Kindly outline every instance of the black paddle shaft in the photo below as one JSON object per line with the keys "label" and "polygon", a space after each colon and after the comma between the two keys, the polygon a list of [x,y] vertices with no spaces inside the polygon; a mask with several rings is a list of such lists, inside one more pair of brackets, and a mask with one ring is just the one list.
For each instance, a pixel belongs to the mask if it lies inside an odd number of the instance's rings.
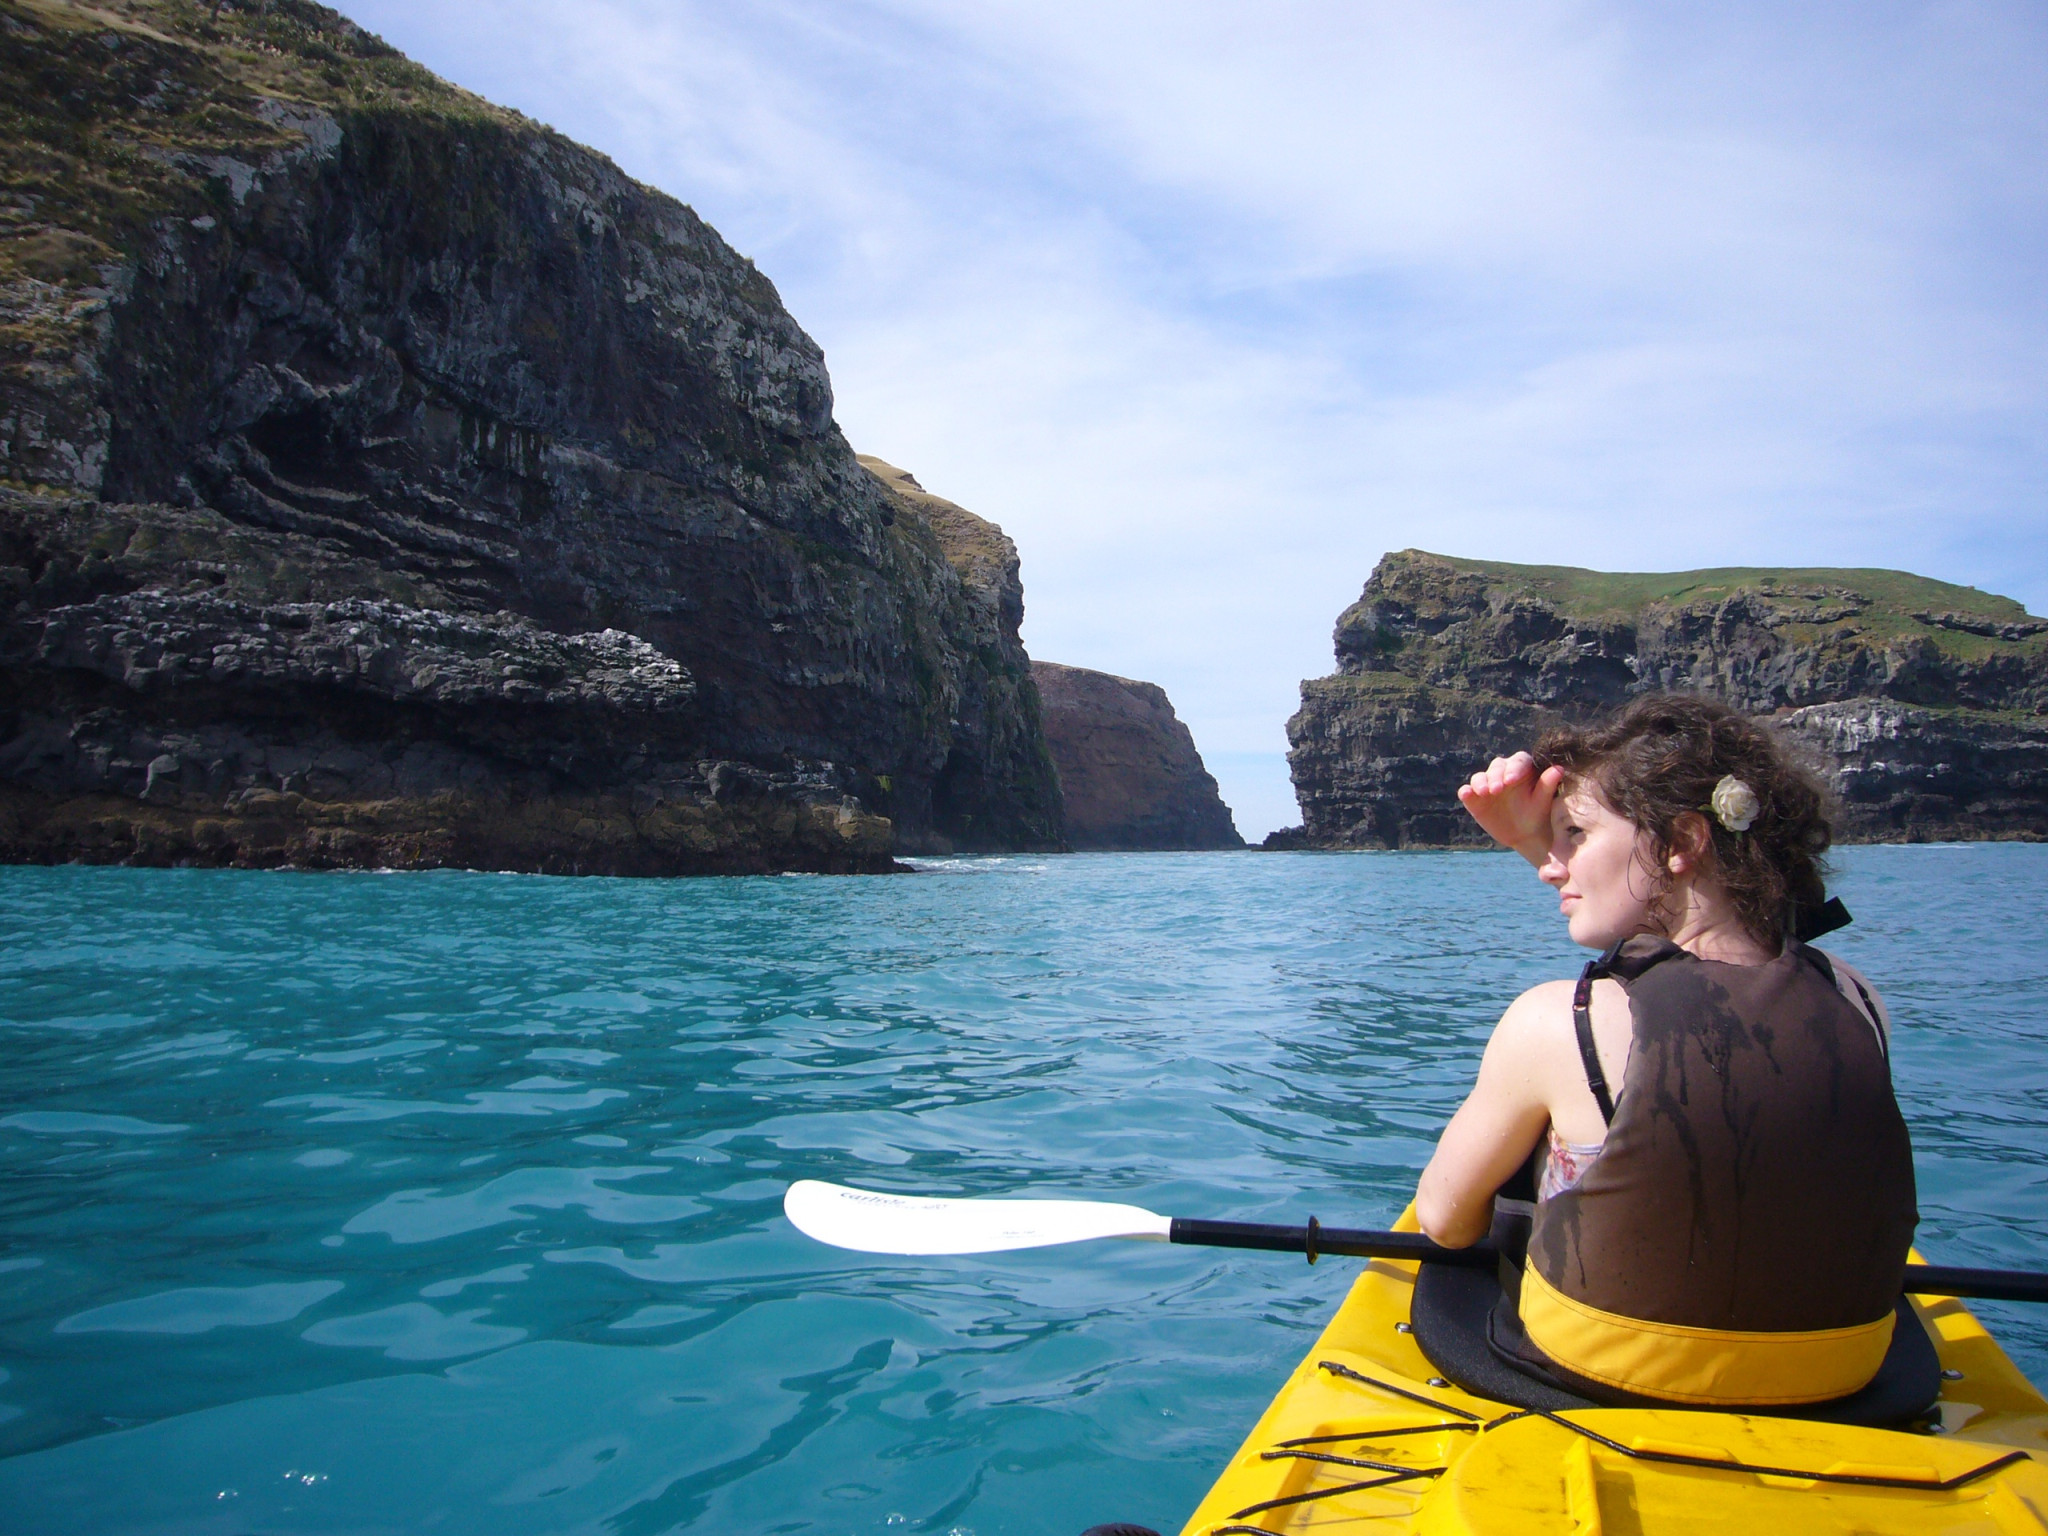
{"label": "black paddle shaft", "polygon": [[[1322,1227],[1312,1216],[1306,1226],[1173,1218],[1169,1238],[1174,1243],[1306,1254],[1312,1264],[1320,1255],[1415,1260],[1482,1268],[1495,1267],[1499,1251],[1484,1242],[1456,1250],[1441,1247],[1422,1234]],[[1932,1265],[1908,1265],[1904,1289],[1905,1294],[2005,1301],[2048,1302],[2048,1274]]]}
{"label": "black paddle shaft", "polygon": [[1499,1253],[1487,1243],[1461,1249],[1443,1248],[1422,1234],[1322,1227],[1312,1216],[1307,1226],[1295,1226],[1173,1218],[1169,1240],[1176,1243],[1308,1254],[1311,1264],[1320,1256],[1408,1259],[1484,1268],[1494,1268]]}
{"label": "black paddle shaft", "polygon": [[2024,1302],[2048,1302],[2048,1275],[2014,1271],[1930,1265],[1908,1265],[1903,1289],[1906,1294]]}

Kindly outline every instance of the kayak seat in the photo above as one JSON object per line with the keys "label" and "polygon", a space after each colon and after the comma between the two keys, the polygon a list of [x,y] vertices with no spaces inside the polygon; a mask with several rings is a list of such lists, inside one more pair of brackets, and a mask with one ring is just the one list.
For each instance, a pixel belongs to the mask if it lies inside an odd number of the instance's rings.
{"label": "kayak seat", "polygon": [[[1501,1334],[1519,1335],[1519,1323],[1495,1270],[1426,1263],[1421,1265],[1411,1304],[1412,1334],[1427,1358],[1449,1382],[1475,1395],[1523,1408],[1555,1411],[1600,1407],[1688,1407],[1616,1391],[1558,1371],[1539,1378],[1535,1369],[1503,1348]],[[1939,1395],[1941,1380],[1938,1354],[1913,1308],[1902,1298],[1890,1348],[1876,1376],[1856,1393],[1824,1403],[1721,1408],[1715,1410],[1875,1427],[1895,1427],[1924,1417]]]}

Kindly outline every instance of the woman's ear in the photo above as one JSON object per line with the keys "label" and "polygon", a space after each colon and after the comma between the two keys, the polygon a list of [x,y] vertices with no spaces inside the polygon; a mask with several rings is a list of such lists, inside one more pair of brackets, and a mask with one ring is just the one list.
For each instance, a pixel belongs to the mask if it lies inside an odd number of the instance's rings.
{"label": "woman's ear", "polygon": [[1696,812],[1689,811],[1680,814],[1673,823],[1667,866],[1673,875],[1696,874],[1706,861],[1711,845],[1711,834],[1704,817]]}

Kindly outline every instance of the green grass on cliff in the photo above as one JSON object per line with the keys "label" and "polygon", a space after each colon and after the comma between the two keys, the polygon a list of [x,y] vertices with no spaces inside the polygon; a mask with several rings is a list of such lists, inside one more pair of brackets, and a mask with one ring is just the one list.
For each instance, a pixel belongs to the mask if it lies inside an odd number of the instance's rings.
{"label": "green grass on cliff", "polygon": [[[201,217],[226,195],[225,183],[173,163],[177,156],[229,156],[247,163],[300,138],[261,116],[263,98],[283,99],[331,112],[396,111],[541,133],[539,126],[448,84],[329,9],[300,0],[124,0],[0,0],[0,283],[35,282],[70,291],[94,285],[102,263],[133,252],[149,221],[164,216]],[[4,349],[16,366],[48,348],[64,350],[69,318],[58,300],[29,315],[17,304]]]}
{"label": "green grass on cliff", "polygon": [[1450,578],[1478,579],[1493,590],[1529,594],[1573,619],[1589,622],[1629,621],[1649,607],[1708,609],[1741,592],[1764,597],[1787,616],[1781,632],[1789,642],[1812,645],[1919,639],[1960,660],[1979,661],[1998,654],[2048,652],[2048,632],[2012,638],[1976,633],[1932,620],[1941,618],[1994,625],[2040,623],[2013,599],[1900,571],[1876,568],[1719,568],[1667,573],[1614,573],[1559,566],[1516,565],[1407,550],[1386,556],[1377,575],[1389,586],[1404,586],[1432,569]]}
{"label": "green grass on cliff", "polygon": [[1400,553],[1437,561],[1495,584],[1528,590],[1570,616],[1592,619],[1625,617],[1652,603],[1686,606],[1715,603],[1744,590],[1787,599],[1824,595],[1845,588],[1870,602],[1862,617],[1867,621],[1883,613],[1895,613],[1909,621],[1914,612],[1951,613],[2005,624],[2030,618],[2021,604],[2010,598],[1901,571],[1877,568],[1718,568],[1666,573],[1612,573],[1569,567],[1490,562],[1409,550]]}

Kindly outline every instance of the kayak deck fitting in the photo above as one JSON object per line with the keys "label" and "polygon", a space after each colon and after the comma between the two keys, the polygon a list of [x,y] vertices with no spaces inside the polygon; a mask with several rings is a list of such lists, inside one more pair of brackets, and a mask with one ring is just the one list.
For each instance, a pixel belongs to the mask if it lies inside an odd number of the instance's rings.
{"label": "kayak deck fitting", "polygon": [[[1756,1536],[1782,1531],[1961,1536],[2048,1536],[2048,1405],[1960,1300],[1922,1297],[1913,1303],[1936,1346],[1944,1374],[1936,1431],[1906,1432],[1752,1414],[1665,1409],[1523,1410],[1468,1393],[1443,1381],[1408,1331],[1417,1262],[1370,1260],[1332,1320],[1184,1528],[1183,1536],[1270,1536],[1274,1533],[1418,1533],[1422,1536],[1680,1536],[1745,1526]],[[1418,1231],[1411,1207],[1394,1230]]]}

